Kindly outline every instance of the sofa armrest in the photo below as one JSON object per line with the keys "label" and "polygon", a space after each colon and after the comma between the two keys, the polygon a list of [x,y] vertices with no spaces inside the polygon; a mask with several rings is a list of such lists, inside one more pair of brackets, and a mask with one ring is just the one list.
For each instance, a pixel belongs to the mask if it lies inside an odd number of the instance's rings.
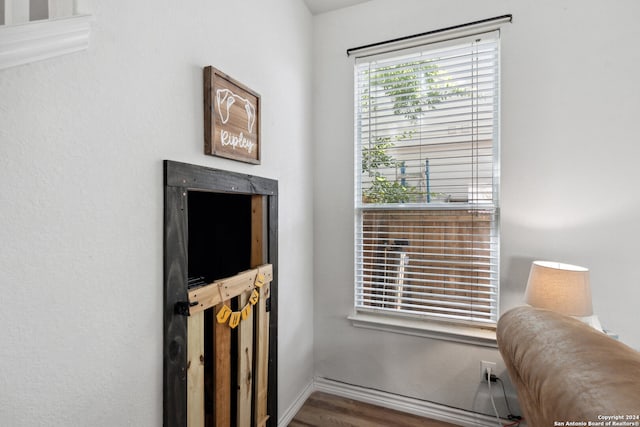
{"label": "sofa armrest", "polygon": [[640,353],[575,319],[550,311],[525,306],[513,309],[502,315],[497,325],[497,337],[498,345],[511,379],[517,390],[520,404],[529,426],[536,427],[553,426],[555,422],[577,421],[592,422],[603,421],[602,416],[621,415],[640,415]]}

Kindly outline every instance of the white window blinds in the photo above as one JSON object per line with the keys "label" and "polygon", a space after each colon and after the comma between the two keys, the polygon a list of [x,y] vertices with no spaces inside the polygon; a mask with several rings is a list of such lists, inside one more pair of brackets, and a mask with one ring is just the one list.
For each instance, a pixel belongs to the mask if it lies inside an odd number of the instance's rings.
{"label": "white window blinds", "polygon": [[496,323],[498,310],[499,242],[498,224],[499,204],[499,31],[355,59],[356,166],[356,279],[355,300],[356,310],[416,316],[451,321],[462,321],[484,326]]}

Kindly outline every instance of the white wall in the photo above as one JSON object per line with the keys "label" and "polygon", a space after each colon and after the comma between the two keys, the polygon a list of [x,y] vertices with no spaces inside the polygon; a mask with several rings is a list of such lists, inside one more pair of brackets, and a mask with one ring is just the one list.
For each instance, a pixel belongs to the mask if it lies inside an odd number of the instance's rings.
{"label": "white wall", "polygon": [[597,0],[530,1],[518,0],[458,1],[376,0],[346,9],[314,18],[315,196],[315,302],[316,372],[319,376],[474,411],[491,412],[484,385],[479,385],[479,360],[498,361],[498,373],[507,376],[497,350],[354,328],[346,318],[353,306],[353,93],[352,60],[344,54],[348,48],[510,13],[514,23],[505,25],[502,34],[502,172],[501,311],[521,304],[531,260],[542,258],[588,266],[591,270],[594,307],[604,326],[618,332],[624,342],[640,349],[637,302],[640,298],[640,274],[636,268],[640,233],[640,169],[637,164],[640,152],[636,131],[640,108],[640,85],[637,78],[640,55],[638,47],[640,4],[634,0],[608,2]]}
{"label": "white wall", "polygon": [[[312,16],[300,0],[261,0],[172,2],[111,0],[94,2],[91,45],[86,52],[0,71],[0,356],[0,424],[15,426],[158,426],[162,424],[163,158],[279,179],[279,272],[281,319],[279,326],[279,409],[282,414],[313,376],[312,280],[311,67]],[[202,66],[213,65],[262,94],[263,165],[254,166],[203,155]]]}

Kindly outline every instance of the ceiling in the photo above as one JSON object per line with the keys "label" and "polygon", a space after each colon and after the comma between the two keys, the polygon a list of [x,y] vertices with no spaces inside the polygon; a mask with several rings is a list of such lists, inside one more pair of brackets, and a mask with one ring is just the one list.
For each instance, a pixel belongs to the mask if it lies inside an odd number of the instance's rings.
{"label": "ceiling", "polygon": [[370,0],[304,0],[305,3],[314,16],[315,15],[351,6],[356,4],[363,3]]}

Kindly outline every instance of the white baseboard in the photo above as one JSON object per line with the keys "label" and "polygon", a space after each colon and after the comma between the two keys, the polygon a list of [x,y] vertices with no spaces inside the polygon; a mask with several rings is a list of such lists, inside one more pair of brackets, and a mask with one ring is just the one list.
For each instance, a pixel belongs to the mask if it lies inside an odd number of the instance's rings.
{"label": "white baseboard", "polygon": [[[306,386],[295,401],[280,419],[277,427],[287,427],[306,400],[315,390],[351,399],[429,418],[439,420],[466,427],[495,427],[497,423],[495,417],[454,408],[426,401],[362,387],[351,385],[328,379],[316,377],[313,382]],[[501,420],[506,424],[510,420]]]}
{"label": "white baseboard", "polygon": [[315,390],[315,381],[313,380],[307,384],[289,408],[285,412],[282,416],[278,421],[278,427],[287,427],[294,417],[304,404],[309,397]]}

